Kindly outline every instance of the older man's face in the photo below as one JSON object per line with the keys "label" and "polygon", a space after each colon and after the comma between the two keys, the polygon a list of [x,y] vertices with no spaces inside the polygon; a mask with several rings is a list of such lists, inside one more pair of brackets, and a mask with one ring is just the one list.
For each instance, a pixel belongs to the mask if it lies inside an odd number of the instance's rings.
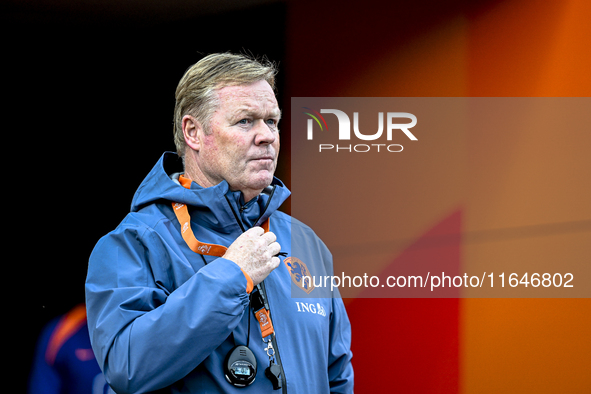
{"label": "older man's face", "polygon": [[263,189],[271,183],[276,166],[280,143],[279,144],[278,124],[280,117],[280,111],[273,90],[266,81],[259,81],[248,85],[228,86],[218,90],[219,105],[211,119],[210,127],[211,133],[202,135],[202,148],[199,153],[199,166],[202,172],[213,185],[225,180],[228,182],[232,190],[242,190],[246,201],[256,196]]}

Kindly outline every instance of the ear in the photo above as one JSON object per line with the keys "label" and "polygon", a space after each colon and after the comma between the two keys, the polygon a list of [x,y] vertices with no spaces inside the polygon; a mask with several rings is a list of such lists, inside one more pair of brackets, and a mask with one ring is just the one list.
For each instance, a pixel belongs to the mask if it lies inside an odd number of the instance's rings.
{"label": "ear", "polygon": [[201,144],[201,138],[203,134],[203,129],[200,123],[193,116],[189,115],[185,115],[182,119],[182,128],[185,141],[188,147],[196,151],[199,151]]}

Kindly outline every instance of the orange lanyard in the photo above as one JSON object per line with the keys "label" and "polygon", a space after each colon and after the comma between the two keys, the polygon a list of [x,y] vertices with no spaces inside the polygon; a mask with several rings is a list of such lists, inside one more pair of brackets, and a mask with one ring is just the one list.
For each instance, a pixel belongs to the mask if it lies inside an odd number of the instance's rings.
{"label": "orange lanyard", "polygon": [[[174,202],[172,204],[173,210],[181,226],[181,233],[184,240],[190,249],[194,252],[203,255],[221,257],[227,252],[227,247],[221,245],[202,242],[197,239],[192,231],[188,209],[186,204]],[[273,327],[268,310],[264,306],[254,313],[259,323],[263,339],[268,336],[274,333]],[[186,188],[190,188],[190,181],[183,176],[181,185]],[[269,232],[269,218],[261,226],[265,232]]]}
{"label": "orange lanyard", "polygon": [[[192,251],[199,254],[220,257],[226,253],[227,247],[216,244],[205,243],[197,240],[191,228],[190,221],[190,217],[186,204],[180,203],[171,203],[176,216],[181,226],[181,233],[184,240]],[[264,306],[254,312],[260,326],[263,339],[264,338],[274,333],[273,327],[268,310]],[[269,232],[269,218],[261,226],[265,232]]]}
{"label": "orange lanyard", "polygon": [[[228,247],[216,244],[205,243],[197,240],[192,230],[190,223],[190,216],[186,204],[176,202],[172,204],[174,212],[181,226],[181,233],[184,240],[192,251],[199,254],[220,257],[226,253]],[[265,232],[269,232],[269,218],[261,226]]]}

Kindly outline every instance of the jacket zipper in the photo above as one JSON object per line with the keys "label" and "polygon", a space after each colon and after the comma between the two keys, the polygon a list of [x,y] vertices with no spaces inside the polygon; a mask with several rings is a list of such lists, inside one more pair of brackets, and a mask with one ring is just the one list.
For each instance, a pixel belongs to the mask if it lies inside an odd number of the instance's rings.
{"label": "jacket zipper", "polygon": [[[287,392],[285,373],[282,364],[276,339],[276,334],[273,334],[272,339],[271,339],[273,347],[275,351],[275,356],[277,363],[281,370],[282,388],[282,393],[286,394]],[[259,284],[259,291],[261,291],[265,305],[265,306],[269,312],[269,317],[272,322],[271,310],[268,303],[266,290],[264,280]]]}
{"label": "jacket zipper", "polygon": [[[275,351],[275,356],[277,364],[280,368],[281,372],[282,386],[282,393],[286,394],[287,392],[285,373],[283,367],[280,356],[279,351],[276,340],[276,334],[273,334],[272,339],[272,344]],[[264,280],[257,285],[257,286],[261,292],[264,301],[265,307],[269,312],[269,316],[272,320],[270,307],[268,302],[266,290]],[[244,225],[235,211],[228,197],[224,196],[238,224],[243,232],[245,232]],[[259,218],[255,221],[255,225],[259,221],[266,211],[269,205],[270,201],[274,194],[275,188],[274,186],[266,204]]]}

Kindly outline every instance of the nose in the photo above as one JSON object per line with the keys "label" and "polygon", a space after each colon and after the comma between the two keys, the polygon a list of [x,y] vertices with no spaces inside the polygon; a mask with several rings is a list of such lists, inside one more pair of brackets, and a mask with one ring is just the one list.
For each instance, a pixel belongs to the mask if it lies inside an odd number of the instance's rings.
{"label": "nose", "polygon": [[256,128],[255,141],[254,140],[255,145],[263,145],[272,144],[278,138],[278,134],[276,130],[272,129],[264,120],[258,120]]}

